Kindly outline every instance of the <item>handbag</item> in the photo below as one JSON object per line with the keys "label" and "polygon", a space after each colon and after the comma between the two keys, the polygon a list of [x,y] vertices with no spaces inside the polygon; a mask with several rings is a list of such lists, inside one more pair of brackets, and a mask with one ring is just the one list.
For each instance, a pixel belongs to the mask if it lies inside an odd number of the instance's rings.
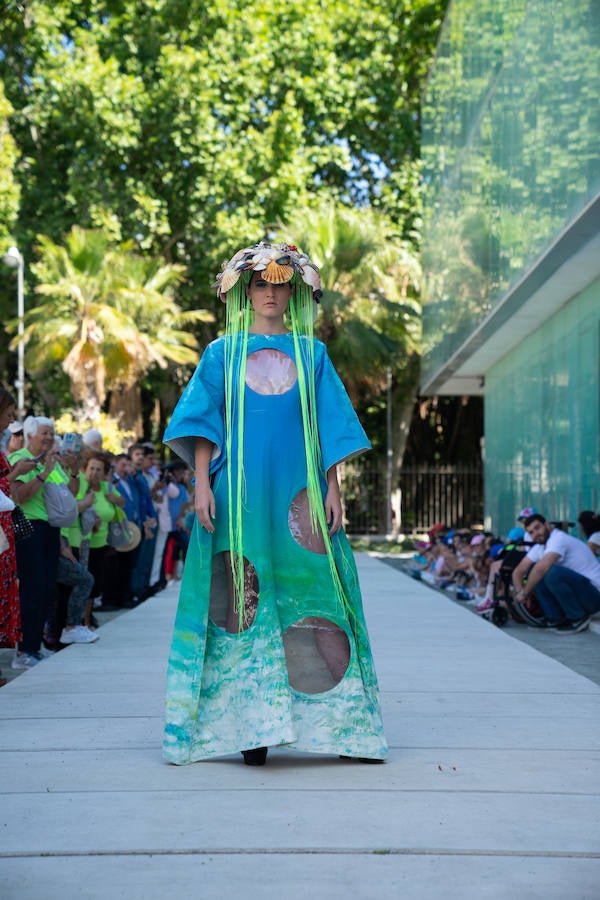
{"label": "handbag", "polygon": [[57,483],[46,481],[44,485],[44,497],[49,525],[55,527],[69,527],[73,525],[77,519],[78,514],[77,501],[65,483]]}
{"label": "handbag", "polygon": [[11,515],[15,540],[17,542],[24,540],[30,537],[34,534],[34,529],[30,520],[28,519],[20,506],[16,505],[12,511]]}
{"label": "handbag", "polygon": [[132,540],[132,533],[127,519],[124,512],[117,506],[115,509],[115,515],[113,519],[109,524],[107,541],[108,545],[114,548],[118,548],[127,544]]}

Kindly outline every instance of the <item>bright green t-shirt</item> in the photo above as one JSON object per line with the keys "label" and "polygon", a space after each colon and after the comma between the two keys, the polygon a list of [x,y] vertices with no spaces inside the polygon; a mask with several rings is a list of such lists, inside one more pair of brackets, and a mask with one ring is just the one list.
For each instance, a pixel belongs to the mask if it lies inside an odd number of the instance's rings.
{"label": "bright green t-shirt", "polygon": [[[29,499],[20,505],[28,518],[32,520],[39,520],[48,521],[44,492],[42,483],[38,481],[39,489]],[[69,483],[69,477],[58,461],[45,480],[58,484]],[[45,467],[44,461],[40,461],[37,466],[28,473],[18,476],[17,480],[27,484],[43,472]],[[34,459],[33,455],[26,447],[9,455],[9,463],[13,466],[19,459]]]}
{"label": "bright green t-shirt", "polygon": [[[100,481],[100,491],[94,493],[94,499],[93,508],[102,521],[97,531],[90,535],[90,548],[95,549],[106,545],[108,541],[108,527],[115,515],[115,505],[106,499],[107,491],[113,487],[104,481]],[[81,527],[81,520],[79,515],[76,522],[71,528],[64,528],[61,532],[72,547],[80,547],[83,537]],[[78,501],[84,498],[89,489],[89,485],[85,477],[80,473],[80,484],[77,496]]]}

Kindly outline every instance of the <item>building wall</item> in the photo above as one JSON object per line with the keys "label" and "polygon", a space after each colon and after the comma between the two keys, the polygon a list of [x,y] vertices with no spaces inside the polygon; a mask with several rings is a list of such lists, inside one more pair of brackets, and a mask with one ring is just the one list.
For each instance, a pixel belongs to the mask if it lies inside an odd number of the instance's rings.
{"label": "building wall", "polygon": [[423,264],[423,385],[432,378],[556,238],[600,191],[600,0],[452,0],[423,100],[424,217]]}
{"label": "building wall", "polygon": [[600,509],[600,284],[598,280],[569,302],[534,334],[526,338],[485,375],[485,496],[486,526],[501,535],[514,525],[517,512],[524,506],[533,505],[548,518],[575,521],[581,509]]}

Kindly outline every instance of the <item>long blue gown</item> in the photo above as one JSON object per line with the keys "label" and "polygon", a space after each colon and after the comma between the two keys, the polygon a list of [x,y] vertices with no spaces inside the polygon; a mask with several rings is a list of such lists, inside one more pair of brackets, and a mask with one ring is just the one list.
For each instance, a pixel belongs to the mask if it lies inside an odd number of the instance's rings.
{"label": "long blue gown", "polygon": [[[307,471],[293,335],[248,335],[243,458],[243,552],[245,564],[244,629],[231,628],[231,580],[229,563],[228,488],[224,429],[224,337],[207,346],[200,363],[175,410],[163,440],[193,468],[196,436],[202,436],[216,444],[210,469],[216,504],[215,533],[210,535],[195,522],[186,559],[168,669],[164,757],[177,765],[263,746],[280,745],[299,750],[380,759],[387,753],[376,683],[354,560],[343,530],[333,537],[333,551],[350,616],[336,593],[322,537],[311,533],[306,498]],[[314,340],[317,416],[324,471],[370,446],[322,342]]]}

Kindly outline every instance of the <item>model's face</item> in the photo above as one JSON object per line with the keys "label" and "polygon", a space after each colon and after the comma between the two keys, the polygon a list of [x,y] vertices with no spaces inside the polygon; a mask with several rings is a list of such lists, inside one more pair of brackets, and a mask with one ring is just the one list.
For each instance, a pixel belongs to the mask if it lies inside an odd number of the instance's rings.
{"label": "model's face", "polygon": [[255,312],[256,316],[266,319],[282,319],[288,306],[292,291],[290,282],[278,284],[271,284],[260,277],[260,273],[254,273],[247,289],[247,295]]}
{"label": "model's face", "polygon": [[15,419],[15,408],[14,404],[7,407],[0,415],[0,433],[4,431]]}
{"label": "model's face", "polygon": [[551,532],[550,527],[547,522],[543,523],[538,521],[534,521],[525,529],[534,543],[545,544]]}

